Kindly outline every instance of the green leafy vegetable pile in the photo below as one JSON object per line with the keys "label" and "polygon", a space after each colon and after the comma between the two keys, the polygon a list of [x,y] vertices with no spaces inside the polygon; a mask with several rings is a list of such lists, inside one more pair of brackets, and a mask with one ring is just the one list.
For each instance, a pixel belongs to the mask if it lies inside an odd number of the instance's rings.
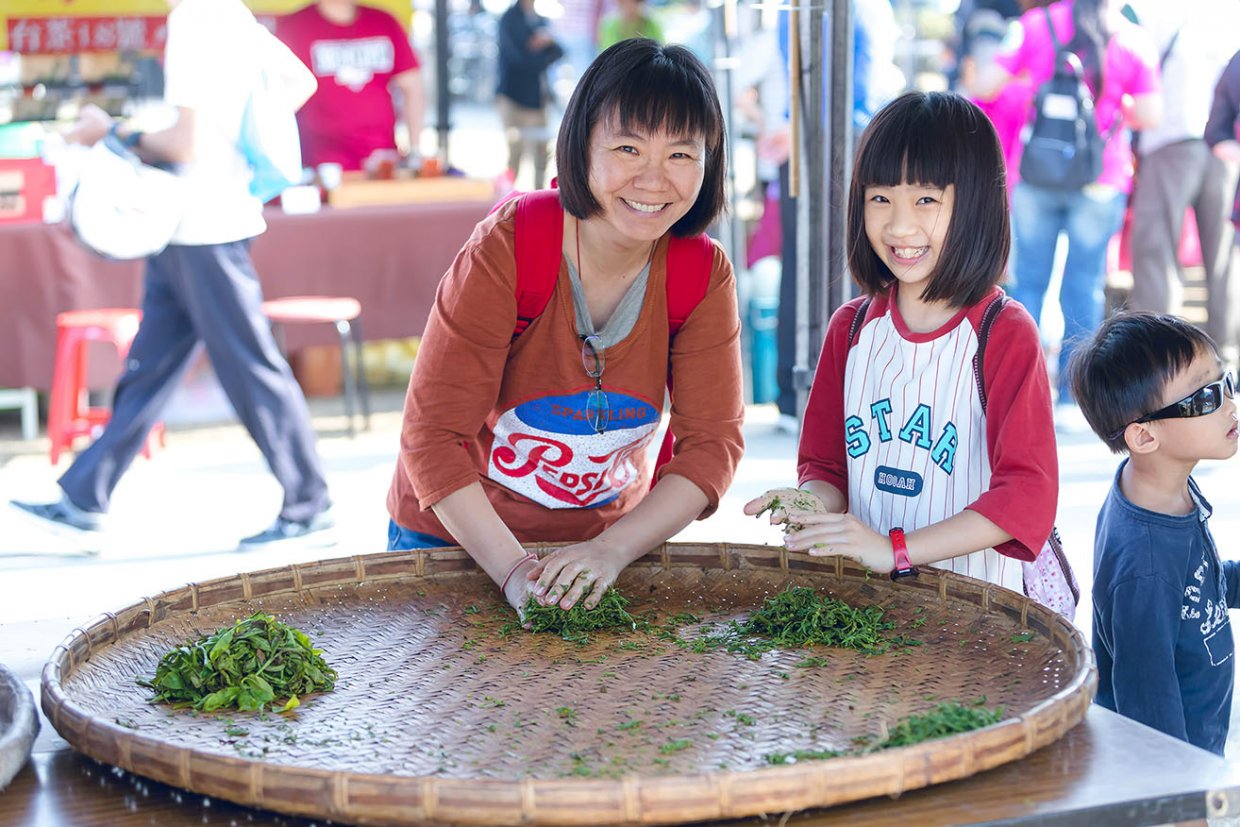
{"label": "green leafy vegetable pile", "polygon": [[986,698],[982,697],[971,706],[954,701],[940,703],[924,714],[909,715],[898,720],[884,739],[863,738],[858,740],[858,748],[850,750],[798,750],[786,753],[771,753],[766,756],[767,762],[776,765],[792,763],[803,760],[821,760],[846,755],[856,755],[910,745],[978,729],[1000,722],[1003,718],[1003,707],[989,709],[984,706]]}
{"label": "green leafy vegetable pile", "polygon": [[916,642],[898,636],[890,638],[883,636],[885,632],[895,627],[895,623],[883,619],[885,611],[877,605],[855,608],[842,601],[818,594],[814,589],[806,587],[791,587],[770,598],[744,622],[731,621],[718,632],[706,634],[694,641],[692,649],[703,651],[721,648],[756,660],[765,652],[778,648],[794,648],[812,645],[823,645],[854,649],[869,654],[884,654],[894,645],[908,645]]}
{"label": "green leafy vegetable pile", "polygon": [[210,635],[176,648],[162,657],[152,680],[139,679],[136,683],[156,691],[152,700],[207,712],[234,707],[241,711],[262,711],[282,698],[288,699],[277,711],[284,712],[300,705],[299,695],[334,689],[337,675],[304,633],[281,622],[265,612],[258,612]]}
{"label": "green leafy vegetable pile", "polygon": [[589,643],[590,633],[608,629],[635,630],[637,626],[636,620],[627,610],[628,600],[613,588],[607,588],[595,609],[585,608],[585,594],[571,609],[563,610],[556,603],[544,607],[531,595],[524,608],[525,621],[532,632],[549,632],[559,634],[564,640],[580,644]]}

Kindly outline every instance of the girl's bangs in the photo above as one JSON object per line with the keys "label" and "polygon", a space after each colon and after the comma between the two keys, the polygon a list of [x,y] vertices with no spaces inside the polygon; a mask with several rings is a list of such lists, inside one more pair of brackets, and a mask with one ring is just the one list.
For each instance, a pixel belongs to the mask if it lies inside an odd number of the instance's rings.
{"label": "girl's bangs", "polygon": [[921,117],[906,117],[900,120],[889,119],[869,137],[869,146],[861,155],[857,176],[863,186],[897,186],[903,183],[931,186],[941,188],[956,183],[953,172],[962,168],[963,159],[957,157],[962,145],[948,136],[934,134],[928,127],[928,119]]}

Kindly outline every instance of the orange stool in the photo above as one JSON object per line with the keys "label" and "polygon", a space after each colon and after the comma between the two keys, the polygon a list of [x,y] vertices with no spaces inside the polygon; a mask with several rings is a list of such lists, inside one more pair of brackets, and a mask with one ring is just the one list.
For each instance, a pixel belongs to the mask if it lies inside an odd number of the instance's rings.
{"label": "orange stool", "polygon": [[[57,464],[62,451],[69,450],[77,437],[94,435],[110,420],[111,412],[108,408],[90,407],[86,401],[86,353],[89,342],[103,342],[113,344],[122,362],[126,357],[140,323],[141,311],[133,309],[101,309],[63,312],[57,315],[57,338],[54,373],[49,405],[47,428],[50,444],[50,459],[53,465]],[[152,442],[157,439],[160,446],[164,445],[165,435],[163,422],[157,422],[151,429],[143,453],[149,460],[152,450]]]}
{"label": "orange stool", "polygon": [[[330,323],[336,328],[340,341],[342,371],[345,389],[345,403],[349,436],[355,436],[353,420],[356,397],[360,394],[364,430],[369,430],[370,409],[367,383],[362,362],[362,338],[359,317],[362,308],[356,299],[346,297],[300,296],[267,300],[262,305],[264,314],[273,325],[284,325],[292,323]],[[283,349],[282,336],[277,335]],[[350,350],[352,354],[352,368],[350,364]]]}

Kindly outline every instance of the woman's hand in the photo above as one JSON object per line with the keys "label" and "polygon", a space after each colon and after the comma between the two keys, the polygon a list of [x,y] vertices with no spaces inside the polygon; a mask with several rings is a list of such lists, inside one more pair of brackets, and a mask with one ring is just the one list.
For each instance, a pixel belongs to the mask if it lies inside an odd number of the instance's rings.
{"label": "woman's hand", "polygon": [[827,510],[820,498],[811,492],[795,488],[780,488],[770,490],[747,503],[743,510],[746,515],[759,516],[766,511],[770,512],[769,522],[773,525],[784,524],[792,527],[788,518],[789,511],[816,513],[823,513]]}
{"label": "woman's hand", "polygon": [[569,610],[586,594],[585,607],[590,610],[597,606],[607,588],[613,585],[623,567],[623,556],[598,538],[556,550],[539,561],[522,579],[530,586],[539,603],[545,606],[556,604],[562,609]]}
{"label": "woman's hand", "polygon": [[519,562],[508,578],[504,591],[504,596],[511,607],[515,610],[522,625],[526,625],[525,606],[530,596],[534,594],[533,583],[526,576],[533,568],[539,564],[537,560],[527,558]]}
{"label": "woman's hand", "polygon": [[854,559],[876,572],[888,573],[894,568],[894,551],[889,537],[878,533],[850,514],[827,513],[792,510],[786,514],[790,524],[799,524],[799,528],[789,532],[785,540],[786,547],[790,550],[807,552],[810,556],[841,555]]}

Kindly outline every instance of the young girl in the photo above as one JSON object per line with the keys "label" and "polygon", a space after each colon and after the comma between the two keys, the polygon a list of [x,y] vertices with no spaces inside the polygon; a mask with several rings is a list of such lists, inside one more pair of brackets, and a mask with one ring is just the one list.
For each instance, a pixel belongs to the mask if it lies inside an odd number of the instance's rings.
{"label": "young girl", "polygon": [[[1057,461],[1048,382],[1036,325],[1021,305],[1005,299],[998,287],[1009,251],[1009,227],[1002,152],[992,125],[981,111],[962,97],[944,93],[907,93],[880,111],[862,135],[850,190],[847,227],[850,270],[865,295],[844,305],[831,318],[805,415],[798,459],[799,491],[772,490],[744,506],[750,515],[772,507],[772,523],[788,523],[787,548],[815,555],[842,554],[893,577],[916,574],[915,566],[930,564],[1022,591],[1022,561],[1033,561],[1051,534],[1057,499]],[[984,359],[976,359],[984,335]]]}

